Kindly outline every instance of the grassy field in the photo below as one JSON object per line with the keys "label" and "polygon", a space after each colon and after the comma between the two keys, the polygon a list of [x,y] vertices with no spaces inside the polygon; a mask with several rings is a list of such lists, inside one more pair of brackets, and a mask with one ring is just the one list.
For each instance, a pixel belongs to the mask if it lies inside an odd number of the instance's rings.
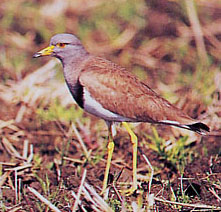
{"label": "grassy field", "polygon": [[[177,0],[91,0],[63,0],[1,0],[0,5],[0,133],[0,211],[28,211],[32,212],[63,211],[137,211],[221,211],[221,57],[221,2],[216,0],[205,1]],[[52,36],[64,32],[76,34],[90,53],[104,57],[126,68],[150,86],[153,90],[190,115],[210,126],[213,135],[202,137],[192,132],[166,126],[151,125],[147,123],[131,124],[132,129],[138,137],[138,176],[139,188],[132,196],[126,196],[124,192],[132,182],[132,147],[129,136],[122,126],[117,124],[117,134],[115,138],[115,148],[110,172],[108,192],[105,196],[100,195],[107,156],[107,128],[104,121],[82,111],[74,102],[64,82],[62,68],[58,60],[49,58],[33,59],[32,55],[37,51],[47,46]]]}

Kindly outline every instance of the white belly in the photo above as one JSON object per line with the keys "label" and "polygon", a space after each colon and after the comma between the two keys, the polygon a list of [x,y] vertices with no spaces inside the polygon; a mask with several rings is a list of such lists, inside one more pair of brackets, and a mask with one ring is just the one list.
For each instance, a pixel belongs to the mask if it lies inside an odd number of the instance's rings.
{"label": "white belly", "polygon": [[84,88],[83,99],[84,97],[84,110],[107,121],[123,122],[124,121],[128,122],[133,121],[132,119],[125,117],[122,116],[118,114],[112,112],[104,108],[101,104],[91,97],[90,93]]}

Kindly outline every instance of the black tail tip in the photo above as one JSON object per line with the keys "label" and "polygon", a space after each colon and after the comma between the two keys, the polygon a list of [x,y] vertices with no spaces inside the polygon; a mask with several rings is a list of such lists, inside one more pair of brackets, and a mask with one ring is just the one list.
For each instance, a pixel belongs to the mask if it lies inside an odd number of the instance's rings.
{"label": "black tail tip", "polygon": [[209,132],[210,132],[210,128],[205,124],[200,122],[196,123],[193,124],[189,125],[188,124],[189,129],[203,135],[206,135],[208,131]]}

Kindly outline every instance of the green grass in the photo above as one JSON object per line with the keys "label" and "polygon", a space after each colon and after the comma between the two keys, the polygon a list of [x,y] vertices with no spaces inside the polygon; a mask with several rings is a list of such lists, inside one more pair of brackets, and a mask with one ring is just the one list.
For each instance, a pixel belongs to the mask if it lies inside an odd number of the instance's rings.
{"label": "green grass", "polygon": [[[0,127],[2,140],[5,136],[22,155],[23,142],[26,138],[34,147],[34,156],[31,162],[32,167],[18,172],[18,176],[22,183],[21,187],[22,199],[19,203],[26,207],[25,211],[29,211],[31,207],[38,211],[49,211],[48,207],[37,198],[32,198],[26,187],[33,183],[37,184],[38,191],[62,210],[70,210],[75,200],[70,194],[70,189],[79,190],[68,185],[69,176],[62,178],[56,187],[50,176],[56,177],[55,162],[52,157],[59,161],[59,168],[68,171],[72,170],[71,175],[80,178],[83,170],[88,169],[88,178],[92,186],[99,191],[98,186],[91,178],[93,172],[102,171],[98,164],[106,164],[103,160],[106,156],[107,129],[103,121],[88,115],[71,101],[64,107],[62,103],[62,97],[39,96],[36,101],[29,105],[25,100],[31,89],[38,87],[49,89],[51,81],[41,83],[17,93],[20,84],[25,77],[47,63],[50,58],[43,58],[37,61],[32,59],[33,53],[44,47],[48,46],[51,36],[57,33],[64,32],[74,33],[79,36],[89,49],[102,47],[103,52],[98,52],[125,67],[139,78],[151,83],[156,91],[173,103],[183,99],[183,94],[188,101],[180,107],[190,106],[188,96],[197,102],[193,105],[205,108],[206,121],[214,127],[219,128],[212,116],[220,117],[217,109],[219,104],[219,87],[216,80],[221,66],[219,49],[211,43],[207,36],[216,41],[221,41],[216,31],[216,25],[212,31],[208,26],[217,22],[216,11],[220,9],[220,5],[214,1],[203,3],[196,7],[202,29],[206,32],[206,49],[209,60],[207,66],[199,60],[194,36],[191,29],[185,4],[180,1],[146,1],[142,0],[108,1],[79,2],[79,6],[72,2],[59,15],[51,13],[51,17],[47,16],[57,1],[32,1],[2,0],[0,6],[0,30],[1,34],[0,47],[0,81],[1,105],[0,112],[1,120],[15,120],[21,106],[26,106],[23,118],[20,123],[15,123],[7,127]],[[151,194],[159,195],[170,200],[186,203],[192,203],[193,199],[186,193],[181,183],[166,178],[162,170],[169,163],[168,171],[174,175],[174,167],[178,172],[177,177],[186,173],[185,168],[191,166],[192,160],[208,159],[201,162],[204,173],[191,173],[206,191],[214,187],[219,195],[220,182],[216,174],[205,171],[210,169],[208,161],[212,158],[215,166],[219,165],[220,148],[209,150],[220,141],[210,137],[209,144],[205,142],[201,148],[199,140],[193,142],[201,150],[196,152],[186,136],[175,137],[173,132],[160,136],[156,128],[152,128],[152,132],[143,130],[142,126],[138,126],[133,129],[139,137],[139,144],[149,159],[154,152],[155,161],[149,161],[154,163],[155,176],[161,184],[153,183]],[[26,164],[24,160],[17,159],[12,155],[6,153],[5,148],[1,146],[1,161],[14,162],[16,166],[0,165],[1,188],[0,203],[0,210],[5,211],[15,210],[9,207],[17,206],[14,199],[14,172],[6,169]],[[121,144],[128,141],[128,135],[118,133],[113,158],[122,159],[124,163],[131,164],[131,145],[125,145],[125,149],[121,148]],[[63,134],[70,129],[71,123],[75,123],[83,140],[91,154],[83,164],[66,161],[64,157],[74,158],[85,157],[81,147],[75,135],[70,133],[70,138]],[[139,196],[126,197],[122,194],[127,211],[132,211],[132,202],[136,203],[139,208],[147,209],[147,197],[145,191],[140,191]],[[118,200],[114,192],[107,198],[107,203],[116,211],[121,211],[123,203]],[[134,30],[132,39],[123,46],[114,41],[130,28]],[[153,66],[145,65],[133,58],[140,53],[146,62],[150,59],[155,61]],[[60,70],[54,78],[59,88],[63,82],[63,74]],[[138,167],[144,170],[143,178],[149,175],[145,164],[140,157]],[[196,200],[203,204],[211,204],[204,198],[207,194],[200,197],[196,194]],[[160,206],[181,210],[181,206],[176,206],[165,203],[159,203]],[[85,135],[77,122],[82,124],[89,133]],[[200,111],[189,114],[201,117]],[[2,178],[5,173],[10,173],[6,180]],[[89,206],[93,203],[89,201],[82,203]],[[214,202],[218,199],[209,193]],[[170,26],[174,27],[174,32],[170,32]],[[116,182],[116,186],[123,184],[124,182]],[[62,69],[60,64],[55,69]],[[175,184],[176,190],[171,192]],[[53,155],[46,155],[51,151]],[[119,163],[122,167],[126,165]],[[8,97],[2,100],[3,96]]]}
{"label": "green grass", "polygon": [[[58,100],[52,101],[48,108],[39,108],[37,111],[37,113],[40,119],[46,121],[53,121],[58,120],[62,122],[66,122],[67,123],[73,121],[77,119],[82,118],[83,114],[83,110],[81,109],[77,106],[72,106],[68,108],[65,108],[65,107],[61,105],[60,100],[56,99]],[[87,120],[83,119],[81,119],[85,121]]]}
{"label": "green grass", "polygon": [[[151,142],[152,143],[148,144],[149,148],[153,150],[158,154],[160,158],[168,162],[174,167],[181,173],[183,173],[183,171],[187,162],[187,158],[188,159],[190,159],[191,153],[191,149],[187,143],[185,142],[189,139],[188,138],[187,136],[183,137],[180,137],[177,141],[173,142],[168,145],[166,141],[158,135],[158,133],[155,127],[152,127],[152,129],[153,135],[151,136],[147,135],[147,137]],[[188,162],[192,162],[190,161],[188,161]]]}

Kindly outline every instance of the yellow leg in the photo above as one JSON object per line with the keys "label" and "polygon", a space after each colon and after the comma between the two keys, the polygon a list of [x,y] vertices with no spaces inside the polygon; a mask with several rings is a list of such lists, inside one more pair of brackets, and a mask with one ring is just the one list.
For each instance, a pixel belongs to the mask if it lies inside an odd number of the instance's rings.
{"label": "yellow leg", "polygon": [[109,132],[109,136],[108,147],[107,146],[108,150],[108,155],[106,167],[105,172],[103,183],[102,194],[104,193],[107,187],[109,173],[111,162],[113,152],[114,148],[114,144],[113,140],[112,131],[111,124],[108,128]]}
{"label": "yellow leg", "polygon": [[137,137],[126,122],[122,122],[122,123],[124,127],[127,131],[129,134],[131,138],[131,140],[133,147],[133,182],[132,186],[127,192],[128,195],[132,194],[137,188],[137,146],[138,140],[137,142]]}

